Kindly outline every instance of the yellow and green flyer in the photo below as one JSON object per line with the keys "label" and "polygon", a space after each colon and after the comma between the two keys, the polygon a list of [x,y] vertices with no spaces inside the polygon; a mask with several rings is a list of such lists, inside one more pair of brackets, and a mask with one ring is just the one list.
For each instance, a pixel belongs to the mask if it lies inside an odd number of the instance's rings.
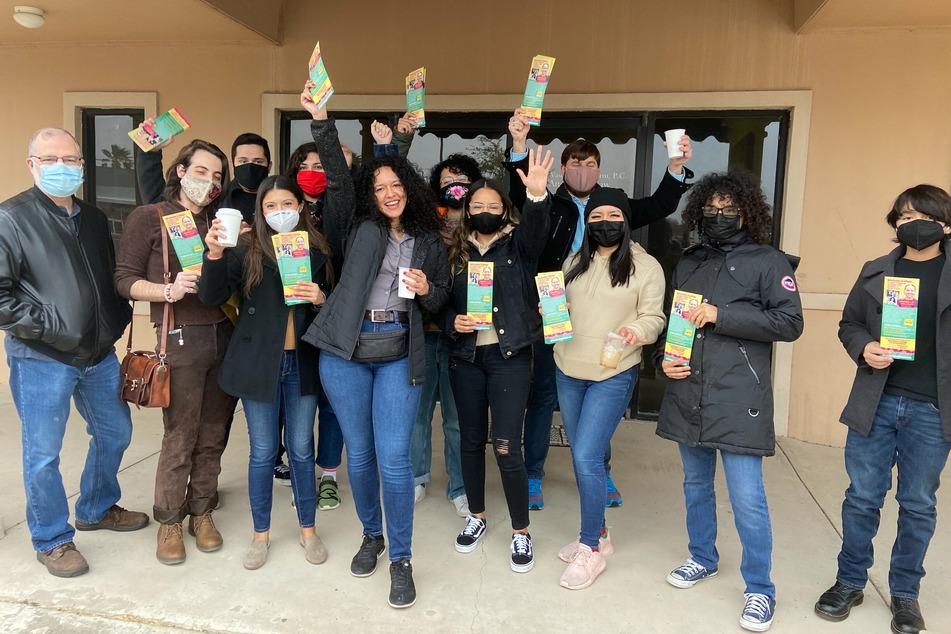
{"label": "yellow and green flyer", "polygon": [[176,107],[156,117],[154,126],[146,124],[141,128],[136,128],[128,133],[130,137],[139,147],[142,151],[147,152],[168,139],[185,131],[190,127],[190,123],[180,112]]}
{"label": "yellow and green flyer", "polygon": [[420,128],[425,127],[425,102],[426,68],[422,67],[411,72],[406,78],[406,111],[415,121],[416,125]]}
{"label": "yellow and green flyer", "polygon": [[467,296],[467,310],[466,314],[475,319],[475,330],[490,330],[492,323],[494,263],[490,262],[470,262],[468,263]]}
{"label": "yellow and green flyer", "polygon": [[198,231],[191,211],[186,210],[181,212],[164,216],[163,221],[170,238],[172,246],[183,270],[189,272],[201,272],[205,245]]}
{"label": "yellow and green flyer", "polygon": [[920,286],[919,278],[884,277],[884,287],[880,346],[896,360],[914,360],[916,336],[918,301]]}
{"label": "yellow and green flyer", "polygon": [[539,126],[541,117],[543,104],[545,95],[555,61],[554,57],[539,55],[533,58],[531,68],[523,98],[522,107],[531,126]]}
{"label": "yellow and green flyer", "polygon": [[689,322],[690,311],[699,306],[702,301],[702,295],[675,289],[668,326],[664,354],[664,361],[674,361],[681,365],[689,365],[695,334],[695,326]]}
{"label": "yellow and green flyer", "polygon": [[272,239],[279,271],[282,281],[285,304],[290,305],[308,303],[307,299],[302,298],[293,292],[293,286],[299,282],[304,281],[308,282],[312,281],[310,269],[309,239],[306,231],[296,231],[275,234]]}
{"label": "yellow and green flyer", "polygon": [[311,80],[315,85],[311,90],[311,94],[315,103],[319,109],[324,107],[334,92],[332,85],[322,59],[319,41],[315,47],[309,62],[309,76]]}
{"label": "yellow and green flyer", "polygon": [[544,341],[547,345],[563,341],[571,341],[573,337],[573,332],[566,300],[564,274],[560,271],[540,273],[535,277],[535,281],[543,313],[542,317]]}

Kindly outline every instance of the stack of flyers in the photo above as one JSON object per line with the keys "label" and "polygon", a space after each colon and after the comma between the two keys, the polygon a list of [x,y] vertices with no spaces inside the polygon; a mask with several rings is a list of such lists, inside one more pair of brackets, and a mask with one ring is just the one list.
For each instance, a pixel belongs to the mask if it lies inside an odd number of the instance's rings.
{"label": "stack of flyers", "polygon": [[141,128],[136,128],[128,133],[130,137],[144,152],[148,152],[156,146],[172,137],[186,131],[190,126],[190,122],[186,120],[177,108],[173,108],[168,111],[157,116],[154,126],[146,124]]}
{"label": "stack of flyers", "polygon": [[544,341],[547,345],[562,341],[571,341],[573,337],[573,331],[567,306],[564,285],[564,274],[560,271],[540,273],[535,277],[536,285],[543,313],[542,317]]}
{"label": "stack of flyers", "polygon": [[312,281],[310,268],[309,241],[307,231],[295,231],[275,234],[272,239],[279,271],[282,281],[285,304],[290,305],[309,303],[306,299],[300,297],[294,293],[293,286],[299,282],[304,281],[308,282]]}
{"label": "stack of flyers", "polygon": [[415,121],[416,125],[420,128],[425,127],[425,93],[426,71],[426,67],[422,67],[410,73],[406,79],[406,111]]}
{"label": "stack of flyers", "polygon": [[318,109],[323,107],[334,93],[334,90],[323,62],[321,55],[319,41],[315,47],[309,61],[309,74],[310,80],[316,85],[311,90],[312,97]]}
{"label": "stack of flyers", "polygon": [[184,272],[201,272],[204,250],[204,243],[195,225],[194,218],[191,211],[186,210],[181,212],[164,216],[163,221],[170,237],[172,246]]}
{"label": "stack of flyers", "polygon": [[664,352],[664,361],[674,361],[681,365],[689,365],[695,334],[695,326],[688,321],[690,311],[699,306],[702,301],[702,295],[675,289],[667,331],[667,335]]}
{"label": "stack of flyers", "polygon": [[544,99],[550,77],[555,61],[554,57],[538,55],[533,58],[532,64],[523,99],[522,106],[530,125],[539,127]]}
{"label": "stack of flyers", "polygon": [[475,330],[490,330],[492,323],[493,288],[494,262],[468,262],[467,299],[467,315],[475,320]]}
{"label": "stack of flyers", "polygon": [[914,360],[915,356],[917,316],[920,279],[914,278],[884,277],[884,287],[880,346],[894,359],[905,360]]}

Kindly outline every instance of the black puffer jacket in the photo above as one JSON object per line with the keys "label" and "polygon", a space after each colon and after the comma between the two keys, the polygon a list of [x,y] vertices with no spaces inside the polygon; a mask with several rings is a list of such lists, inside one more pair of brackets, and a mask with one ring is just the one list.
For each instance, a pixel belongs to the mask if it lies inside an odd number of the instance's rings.
{"label": "black puffer jacket", "polygon": [[34,187],[0,204],[0,328],[18,338],[31,348],[60,362],[79,367],[95,365],[109,353],[131,319],[131,305],[119,296],[114,287],[115,252],[106,216],[99,209],[74,198],[80,209],[77,219],[68,219],[45,193]]}
{"label": "black puffer jacket", "polygon": [[[717,249],[707,244],[696,245],[685,252],[673,273],[672,288],[700,294],[718,309],[717,324],[709,324],[696,332],[690,366],[692,371],[688,378],[668,381],[658,420],[657,435],[690,446],[715,447],[732,453],[771,456],[775,449],[771,371],[772,342],[796,340],[803,331],[803,314],[792,265],[786,255],[770,246],[749,242],[745,230],[730,244]],[[653,360],[656,367],[661,368],[666,331],[658,341]]]}

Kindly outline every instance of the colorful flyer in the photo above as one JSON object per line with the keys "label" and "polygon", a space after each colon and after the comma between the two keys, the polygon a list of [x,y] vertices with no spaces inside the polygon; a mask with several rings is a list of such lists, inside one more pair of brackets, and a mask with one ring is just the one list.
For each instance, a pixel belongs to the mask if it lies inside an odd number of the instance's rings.
{"label": "colorful flyer", "polygon": [[492,323],[493,292],[494,262],[470,262],[468,263],[467,298],[467,314],[476,321],[475,330],[490,330]]}
{"label": "colorful flyer", "polygon": [[523,98],[522,107],[531,126],[539,126],[541,117],[544,98],[555,61],[554,57],[538,55],[533,58],[530,72]]}
{"label": "colorful flyer", "polygon": [[425,66],[411,72],[406,79],[406,111],[412,117],[419,128],[425,127],[425,92],[426,70]]}
{"label": "colorful flyer", "polygon": [[306,299],[302,298],[294,293],[293,286],[302,281],[312,282],[310,267],[309,239],[306,231],[295,231],[275,234],[272,239],[279,270],[282,280],[285,304],[290,305],[309,303]]}
{"label": "colorful flyer", "polygon": [[323,62],[320,50],[320,46],[318,41],[309,60],[309,76],[315,87],[311,89],[311,94],[318,109],[324,107],[334,92],[334,90]]}
{"label": "colorful flyer", "polygon": [[129,132],[129,135],[142,151],[148,152],[158,145],[172,137],[182,133],[190,127],[190,123],[180,112],[177,108],[173,108],[168,111],[157,116],[154,126],[146,124]]}
{"label": "colorful flyer", "polygon": [[573,331],[567,306],[564,281],[564,274],[560,271],[539,273],[535,278],[536,285],[543,313],[542,317],[544,341],[547,345],[562,341],[571,341],[573,337]]}
{"label": "colorful flyer", "polygon": [[702,295],[675,289],[667,331],[667,335],[664,352],[664,361],[676,361],[680,365],[689,365],[695,334],[695,326],[688,321],[690,311],[699,306],[702,301]]}
{"label": "colorful flyer", "polygon": [[882,325],[880,345],[884,350],[890,353],[892,358],[900,360],[914,360],[915,354],[918,301],[920,286],[920,281],[916,278],[885,277],[882,314]]}
{"label": "colorful flyer", "polygon": [[183,271],[197,272],[201,271],[205,246],[195,224],[192,211],[186,210],[181,212],[164,216],[163,221],[167,230],[175,253],[179,260]]}

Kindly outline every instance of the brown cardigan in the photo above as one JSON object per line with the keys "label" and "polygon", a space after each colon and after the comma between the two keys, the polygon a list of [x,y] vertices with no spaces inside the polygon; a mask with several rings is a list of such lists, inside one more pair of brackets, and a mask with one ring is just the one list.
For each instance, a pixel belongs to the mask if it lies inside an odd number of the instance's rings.
{"label": "brown cardigan", "polygon": [[[164,231],[155,208],[160,209],[163,216],[183,211],[184,207],[177,202],[161,202],[154,205],[145,205],[137,208],[125,219],[116,263],[115,282],[120,296],[130,299],[131,288],[134,283],[142,279],[155,283],[164,283],[164,273],[161,232]],[[204,325],[217,323],[226,319],[225,313],[218,307],[204,305],[199,299],[198,294],[187,294],[183,299],[175,302],[175,325]],[[169,266],[172,281],[183,270],[169,242]],[[209,218],[207,211],[194,216],[199,235],[204,237],[208,230]],[[152,323],[161,324],[164,306],[163,302],[151,302],[150,312]]]}

